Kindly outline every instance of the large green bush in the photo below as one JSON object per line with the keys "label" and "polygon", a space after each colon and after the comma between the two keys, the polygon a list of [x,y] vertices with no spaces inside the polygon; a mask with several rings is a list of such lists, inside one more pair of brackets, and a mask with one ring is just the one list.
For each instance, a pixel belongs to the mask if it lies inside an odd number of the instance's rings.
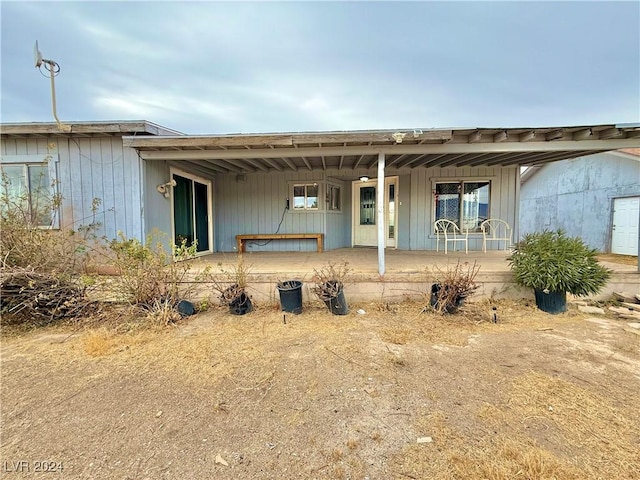
{"label": "large green bush", "polygon": [[596,255],[597,251],[588,247],[579,237],[568,237],[563,230],[551,231],[546,231],[528,234],[515,246],[512,254],[508,258],[516,282],[520,285],[540,291],[557,292],[566,292],[578,296],[584,296],[598,293],[611,277],[611,271],[598,263]]}

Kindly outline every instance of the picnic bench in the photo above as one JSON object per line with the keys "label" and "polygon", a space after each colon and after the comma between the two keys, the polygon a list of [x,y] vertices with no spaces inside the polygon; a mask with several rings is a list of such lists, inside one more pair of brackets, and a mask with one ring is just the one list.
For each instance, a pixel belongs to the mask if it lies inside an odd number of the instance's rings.
{"label": "picnic bench", "polygon": [[291,239],[315,239],[317,242],[317,252],[323,252],[323,238],[324,234],[320,233],[277,233],[275,234],[246,234],[236,235],[237,247],[237,251],[241,253],[245,251],[245,242],[253,240],[268,240]]}

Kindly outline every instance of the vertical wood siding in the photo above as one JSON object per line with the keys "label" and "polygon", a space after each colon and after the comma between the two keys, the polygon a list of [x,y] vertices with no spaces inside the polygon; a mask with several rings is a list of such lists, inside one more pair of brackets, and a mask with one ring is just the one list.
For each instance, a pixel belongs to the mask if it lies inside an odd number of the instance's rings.
{"label": "vertical wood siding", "polygon": [[[121,137],[68,138],[55,137],[32,139],[22,139],[2,138],[1,154],[11,155],[51,153],[58,156],[57,172],[58,190],[62,197],[62,206],[60,214],[60,227],[73,229],[95,222],[100,224],[96,234],[114,239],[119,229],[129,237],[141,238],[143,230],[141,215],[140,179],[139,160],[134,150],[123,148]],[[92,211],[92,203],[95,198],[102,200],[95,212]]]}
{"label": "vertical wood siding", "polygon": [[[432,189],[432,181],[439,179],[450,179],[469,180],[474,178],[491,179],[490,202],[490,217],[504,219],[514,228],[517,222],[516,215],[516,184],[519,180],[519,173],[517,168],[486,167],[466,167],[462,168],[441,168],[417,169],[411,172],[411,189],[410,236],[409,249],[414,250],[436,250],[436,238],[433,232],[434,212]],[[482,246],[482,235],[478,233],[469,233],[469,250],[480,250]],[[499,248],[495,245],[490,244],[487,248]]]}

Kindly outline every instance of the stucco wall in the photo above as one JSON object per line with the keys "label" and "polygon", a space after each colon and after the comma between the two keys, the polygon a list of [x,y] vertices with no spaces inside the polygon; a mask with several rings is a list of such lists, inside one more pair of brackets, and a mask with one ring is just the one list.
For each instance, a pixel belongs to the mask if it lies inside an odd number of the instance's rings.
{"label": "stucco wall", "polygon": [[570,236],[579,236],[590,246],[601,251],[609,251],[610,243],[613,198],[640,194],[640,161],[624,154],[610,153],[603,153],[546,164],[521,185],[520,224],[522,234],[550,229],[563,228]]}

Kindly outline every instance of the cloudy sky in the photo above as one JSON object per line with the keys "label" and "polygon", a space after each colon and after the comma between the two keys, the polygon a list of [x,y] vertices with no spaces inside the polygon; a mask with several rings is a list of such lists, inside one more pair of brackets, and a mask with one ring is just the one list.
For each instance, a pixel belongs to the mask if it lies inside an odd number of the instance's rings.
{"label": "cloudy sky", "polygon": [[33,45],[37,38],[44,58],[55,60],[62,68],[56,80],[58,115],[64,121],[121,120],[144,119],[188,133],[220,133],[393,128],[550,126],[640,122],[640,2],[283,2],[1,2],[1,121],[52,121],[49,81],[34,68]]}

